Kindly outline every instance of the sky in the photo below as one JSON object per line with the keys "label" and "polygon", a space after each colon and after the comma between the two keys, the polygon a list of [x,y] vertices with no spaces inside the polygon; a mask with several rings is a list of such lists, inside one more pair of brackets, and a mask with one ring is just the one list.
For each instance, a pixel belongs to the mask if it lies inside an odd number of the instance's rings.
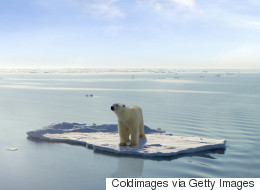
{"label": "sky", "polygon": [[202,69],[206,68],[235,69],[260,69],[260,0],[254,0],[7,0],[0,0],[0,68],[119,68],[197,68]]}

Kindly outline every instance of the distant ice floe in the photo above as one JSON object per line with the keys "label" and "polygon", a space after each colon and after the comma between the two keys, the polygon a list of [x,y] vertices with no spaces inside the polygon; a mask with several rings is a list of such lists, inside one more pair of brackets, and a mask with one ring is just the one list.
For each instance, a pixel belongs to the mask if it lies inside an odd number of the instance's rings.
{"label": "distant ice floe", "polygon": [[57,142],[62,142],[76,144],[85,146],[96,150],[123,155],[132,155],[148,157],[164,157],[173,156],[181,154],[191,153],[208,150],[217,149],[225,149],[226,145],[226,141],[224,140],[209,139],[191,136],[174,136],[170,134],[167,134],[163,131],[159,129],[152,129],[147,126],[144,127],[147,139],[140,139],[138,147],[133,147],[129,146],[123,147],[119,146],[119,139],[117,125],[113,124],[109,124],[97,125],[93,124],[91,125],[75,123],[61,123],[59,124],[53,124],[38,130],[27,132],[27,134],[30,138],[34,138],[42,140]]}
{"label": "distant ice floe", "polygon": [[6,150],[11,151],[17,151],[19,149],[17,148],[6,148]]}

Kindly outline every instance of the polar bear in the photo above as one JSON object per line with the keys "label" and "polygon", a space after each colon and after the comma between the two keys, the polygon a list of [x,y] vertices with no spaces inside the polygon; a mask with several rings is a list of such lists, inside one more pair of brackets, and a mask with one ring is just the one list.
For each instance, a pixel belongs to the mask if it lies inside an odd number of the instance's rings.
{"label": "polar bear", "polygon": [[[120,146],[127,146],[127,142],[132,142],[131,143],[131,146],[137,146],[139,141],[139,138],[146,138],[144,131],[144,127],[143,116],[141,108],[137,106],[126,106],[123,104],[116,103],[111,106],[111,110],[114,111],[118,118],[118,128],[120,139],[119,147]],[[129,137],[131,134],[131,141],[130,140]]]}

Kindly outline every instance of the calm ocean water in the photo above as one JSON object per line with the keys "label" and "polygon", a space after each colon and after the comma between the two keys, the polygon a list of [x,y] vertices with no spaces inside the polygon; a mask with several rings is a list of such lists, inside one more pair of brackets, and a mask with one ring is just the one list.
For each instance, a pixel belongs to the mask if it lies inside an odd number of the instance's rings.
{"label": "calm ocean water", "polygon": [[[96,72],[59,73],[27,72],[0,72],[0,189],[7,190],[38,190],[105,189],[105,177],[165,177],[169,178],[190,177],[260,177],[260,74],[256,72],[228,71],[163,71],[149,72],[125,72],[121,73],[111,72],[100,73]],[[227,147],[225,151],[216,150],[180,156],[169,159],[156,160],[128,157],[120,157],[113,155],[103,154],[84,147],[58,143],[37,142],[27,139],[26,132],[54,123],[69,122],[105,124],[116,123],[116,117],[110,110],[110,106],[116,102],[138,105],[143,108],[145,124],[152,128],[159,128],[175,135],[197,136],[227,140]],[[8,151],[7,148],[18,148],[18,151]],[[85,96],[91,94],[95,95],[92,97]]]}

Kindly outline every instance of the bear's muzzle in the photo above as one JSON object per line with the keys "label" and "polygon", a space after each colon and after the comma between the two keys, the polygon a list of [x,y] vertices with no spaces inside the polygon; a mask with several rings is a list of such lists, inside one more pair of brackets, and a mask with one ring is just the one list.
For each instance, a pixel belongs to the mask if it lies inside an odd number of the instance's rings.
{"label": "bear's muzzle", "polygon": [[114,107],[112,106],[111,105],[111,110],[114,111]]}

